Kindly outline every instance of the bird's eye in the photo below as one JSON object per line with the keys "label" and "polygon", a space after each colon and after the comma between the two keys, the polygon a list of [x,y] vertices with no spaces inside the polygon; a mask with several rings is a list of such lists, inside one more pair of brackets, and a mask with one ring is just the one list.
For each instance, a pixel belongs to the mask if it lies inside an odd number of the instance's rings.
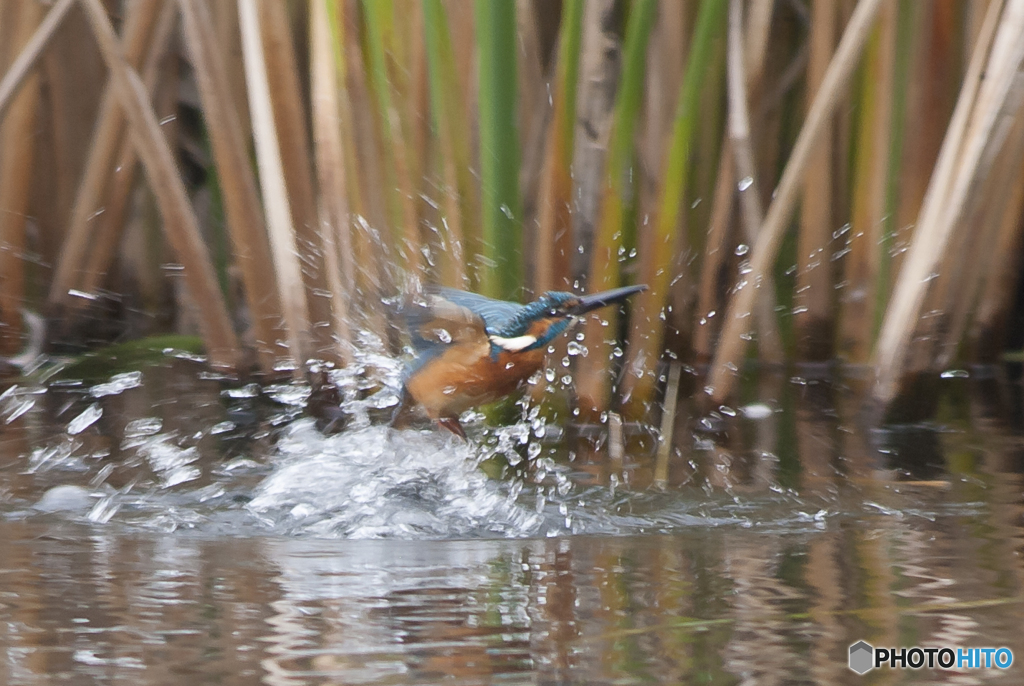
{"label": "bird's eye", "polygon": [[547,312],[548,316],[554,317],[559,315],[557,308],[552,307]]}

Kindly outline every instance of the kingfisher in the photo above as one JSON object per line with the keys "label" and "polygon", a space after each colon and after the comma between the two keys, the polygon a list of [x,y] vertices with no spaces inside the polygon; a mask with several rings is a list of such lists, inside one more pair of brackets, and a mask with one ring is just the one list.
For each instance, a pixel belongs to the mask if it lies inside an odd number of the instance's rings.
{"label": "kingfisher", "polygon": [[646,289],[646,285],[636,285],[580,296],[568,292],[548,291],[529,304],[502,301],[455,289],[437,288],[418,299],[405,309],[405,320],[417,356],[405,371],[403,378],[403,397],[394,417],[398,420],[418,404],[442,427],[463,438],[465,434],[458,417],[468,409],[494,401],[512,392],[541,368],[548,344],[592,310],[621,302],[630,296]]}

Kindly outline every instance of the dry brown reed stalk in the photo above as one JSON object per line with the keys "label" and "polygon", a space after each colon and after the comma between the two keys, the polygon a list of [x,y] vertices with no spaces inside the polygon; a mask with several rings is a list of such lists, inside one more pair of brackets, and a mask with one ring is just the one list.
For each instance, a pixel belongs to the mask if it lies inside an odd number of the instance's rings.
{"label": "dry brown reed stalk", "polygon": [[[799,353],[804,359],[826,360],[833,352],[831,333],[834,325],[833,314],[832,264],[829,248],[833,226],[833,116],[825,122],[819,141],[810,154],[803,182],[800,223],[797,250],[797,284],[794,296],[794,319]],[[809,104],[819,90],[833,54],[838,18],[838,0],[814,0],[811,4],[811,18],[806,93]]]}
{"label": "dry brown reed stalk", "polygon": [[745,332],[750,328],[749,319],[762,279],[773,267],[780,243],[793,212],[810,157],[835,109],[855,67],[881,4],[881,0],[860,0],[853,14],[812,104],[781,178],[757,241],[751,252],[751,270],[744,284],[736,290],[727,308],[721,339],[708,380],[708,392],[714,402],[721,402],[730,393],[746,346]]}
{"label": "dry brown reed stalk", "polygon": [[682,367],[680,362],[672,362],[669,366],[669,370],[661,419],[653,482],[654,488],[665,489],[668,485],[669,462],[674,432],[676,409],[678,398]]}
{"label": "dry brown reed stalk", "polygon": [[970,325],[970,345],[974,359],[983,362],[998,362],[1005,339],[1005,329],[1016,293],[1022,262],[1022,246],[1024,242],[1024,163],[1008,175],[1011,194],[999,223],[998,235],[991,253],[992,260],[991,267],[984,271],[984,279],[978,299],[977,311]]}
{"label": "dry brown reed stalk", "polygon": [[[956,99],[956,90],[950,86],[950,74],[960,72],[960,66],[954,58],[955,50],[952,41],[959,25],[953,3],[922,3],[912,2],[902,8],[910,13],[909,21],[915,26],[912,40],[904,119],[905,134],[901,152],[899,195],[895,211],[895,226],[890,274],[898,274],[905,258],[946,132]],[[890,295],[895,283],[894,277],[889,283]]]}
{"label": "dry brown reed stalk", "polygon": [[118,41],[100,0],[81,0],[112,78],[150,184],[159,205],[167,238],[184,267],[184,278],[192,297],[203,304],[200,314],[200,325],[211,365],[234,369],[240,361],[240,350],[215,274],[182,181],[177,172],[172,152],[164,138],[144,87],[137,73],[125,63]]}
{"label": "dry brown reed stalk", "polygon": [[280,298],[287,330],[289,353],[298,364],[297,369],[306,359],[308,354],[307,335],[310,320],[302,267],[285,178],[264,55],[265,51],[260,29],[260,19],[255,5],[248,0],[238,0],[238,9],[243,51],[259,177]]}
{"label": "dry brown reed stalk", "polygon": [[[614,29],[615,0],[593,0],[584,3],[577,110],[572,164],[575,202],[573,209],[574,261],[572,272],[575,281],[586,271],[584,254],[589,254],[597,219],[601,184],[621,59],[621,41]],[[576,251],[575,246],[583,246],[583,251]]]}
{"label": "dry brown reed stalk", "polygon": [[714,350],[718,322],[722,320],[719,310],[719,285],[723,277],[723,270],[729,262],[729,234],[736,205],[735,190],[735,156],[732,151],[731,139],[726,131],[721,145],[720,164],[713,197],[698,288],[696,319],[693,341],[694,355],[698,363],[706,363],[711,360]]}
{"label": "dry brown reed stalk", "polygon": [[[999,151],[981,191],[968,201],[969,207],[962,223],[971,229],[959,229],[947,254],[957,253],[951,269],[945,266],[939,278],[949,281],[941,306],[943,325],[928,344],[928,367],[945,369],[954,361],[980,295],[990,274],[999,270],[1008,253],[999,252],[1012,246],[1024,199],[1024,187],[1021,183],[1021,169],[1024,157],[1024,112],[1019,110],[1004,147]],[[1024,87],[1023,81],[1016,88]]]}
{"label": "dry brown reed stalk", "polygon": [[[518,48],[516,56],[520,142],[521,146],[519,181],[520,192],[523,200],[524,252],[529,254],[538,237],[536,228],[539,206],[537,201],[545,158],[544,144],[545,136],[552,113],[550,82],[544,73],[535,2],[531,0],[516,0],[516,13]],[[534,265],[531,260],[525,260],[526,282],[528,288],[534,281],[532,273]]]}
{"label": "dry brown reed stalk", "polygon": [[[26,223],[34,158],[34,133],[39,96],[39,76],[34,70],[26,70],[21,89],[17,92],[0,126],[0,149],[4,153],[0,157],[0,354],[8,356],[16,354],[22,345],[22,309],[25,303],[25,279]],[[40,22],[41,8],[36,2],[19,3],[13,26],[11,49],[21,51],[32,48],[32,41]],[[31,67],[34,59],[22,61]]]}
{"label": "dry brown reed stalk", "polygon": [[[715,317],[721,308],[719,286],[723,276],[723,269],[730,259],[730,228],[736,203],[737,186],[736,157],[730,132],[726,127],[720,147],[719,163],[706,236],[697,294],[696,323],[693,336],[693,347],[696,361],[703,363],[710,361],[721,316]],[[775,4],[774,0],[765,0],[750,3],[745,38],[747,48],[744,52],[745,58],[746,89],[749,95],[748,102],[757,102],[762,88],[762,74],[765,62]]]}
{"label": "dry brown reed stalk", "polygon": [[841,308],[837,351],[850,363],[866,364],[870,358],[875,329],[875,316],[881,250],[885,249],[882,233],[886,216],[892,124],[892,108],[895,66],[897,9],[896,0],[885,0],[876,29],[866,54],[861,91],[861,111],[856,144],[852,215],[847,241],[848,252],[844,262],[844,287],[840,295]]}
{"label": "dry brown reed stalk", "polygon": [[256,2],[268,84],[285,184],[306,292],[306,300],[310,323],[308,334],[311,345],[310,354],[324,360],[339,362],[338,345],[332,333],[338,328],[324,262],[325,250],[320,232],[305,104],[287,5],[276,0],[260,0]]}
{"label": "dry brown reed stalk", "polygon": [[[647,52],[647,44],[657,7],[653,0],[645,0],[636,5],[628,19],[623,54],[623,70],[615,95],[614,111],[607,143],[607,154],[598,187],[599,206],[598,219],[589,253],[590,265],[587,275],[587,289],[594,294],[619,285],[622,277],[620,263],[626,217],[626,203],[631,190],[627,178],[633,167],[636,125],[643,86],[643,67]],[[611,397],[610,377],[611,343],[617,330],[617,310],[610,308],[604,312],[589,314],[585,320],[584,333],[590,353],[577,360],[577,382],[578,408],[584,421],[595,421],[609,409]],[[667,181],[664,197],[675,192],[681,195],[682,188],[668,188],[673,181]],[[675,223],[665,216],[657,219],[675,228]],[[659,329],[649,338],[660,341]],[[666,231],[660,231],[656,240],[664,240]],[[657,291],[658,298],[665,298],[665,289]]]}
{"label": "dry brown reed stalk", "polygon": [[104,82],[107,72],[83,12],[76,6],[57,29],[40,59],[38,66],[41,82],[41,98],[37,117],[36,158],[30,213],[35,219],[36,231],[30,242],[32,251],[39,256],[39,263],[26,265],[29,291],[43,296],[44,304],[52,268],[56,264],[84,164],[88,155],[95,120],[103,89],[91,86]]}
{"label": "dry brown reed stalk", "polygon": [[340,123],[340,97],[338,85],[338,70],[343,66],[340,62],[340,47],[332,36],[332,31],[338,31],[336,22],[332,25],[325,0],[314,0],[310,13],[311,95],[316,168],[319,182],[321,225],[324,236],[324,257],[328,283],[331,289],[334,315],[334,332],[341,344],[340,354],[345,365],[351,362],[351,336],[348,304],[354,289],[354,264],[348,207],[344,157]]}
{"label": "dry brown reed stalk", "polygon": [[210,15],[205,4],[194,0],[179,0],[185,37],[199,91],[204,118],[212,149],[235,261],[240,271],[245,293],[251,316],[259,362],[264,371],[271,372],[277,359],[283,356],[287,336],[280,328],[283,315],[273,274],[273,264],[258,193],[240,120],[235,110],[222,53],[218,49]]}
{"label": "dry brown reed stalk", "polygon": [[[103,202],[96,201],[104,210],[95,220],[96,224],[91,240],[91,246],[86,255],[85,266],[81,269],[78,281],[73,281],[71,286],[86,294],[94,294],[101,286],[117,255],[135,182],[139,159],[131,137],[125,131],[120,140],[120,147],[110,172],[112,176]],[[173,37],[177,29],[178,13],[175,4],[165,1],[148,44],[148,53],[143,64],[141,77],[146,89],[151,98],[157,93],[158,85],[166,86],[167,75],[164,71]],[[74,308],[84,305],[89,300],[74,298],[66,301]],[[170,143],[173,139],[164,125],[164,136]]]}
{"label": "dry brown reed stalk", "polygon": [[221,1],[208,4],[212,22],[212,28],[225,69],[229,86],[230,98],[239,121],[240,129],[246,132],[252,132],[251,121],[249,115],[244,66],[237,8],[236,3]]}
{"label": "dry brown reed stalk", "polygon": [[877,348],[874,397],[886,405],[895,397],[907,362],[907,350],[934,270],[941,260],[953,230],[958,226],[968,199],[990,168],[994,152],[1005,138],[1008,126],[998,126],[1001,117],[1012,116],[1019,104],[1012,96],[1014,79],[1024,57],[1024,1],[1011,0],[1004,5],[997,1],[991,5],[972,57],[922,209],[909,253],[904,264],[882,327]]}
{"label": "dry brown reed stalk", "polygon": [[[102,95],[91,143],[80,183],[77,190],[66,232],[51,280],[48,300],[51,307],[60,308],[64,305],[83,301],[69,295],[70,291],[77,286],[88,255],[95,247],[95,228],[104,192],[115,173],[114,165],[118,151],[127,143],[126,122],[113,83],[108,83]],[[129,5],[123,30],[122,49],[126,62],[136,70],[141,66],[146,49],[152,44],[152,33],[164,0],[141,0]]]}
{"label": "dry brown reed stalk", "polygon": [[745,54],[746,60],[745,71],[750,81],[749,86],[754,92],[759,86],[760,75],[763,69],[768,48],[771,31],[771,26],[775,8],[775,0],[755,0],[748,3],[746,15],[746,32],[744,38],[746,46]]}
{"label": "dry brown reed stalk", "polygon": [[[735,174],[739,180],[739,202],[747,241],[751,244],[755,243],[763,218],[760,186],[757,180],[756,166],[750,136],[750,115],[747,94],[747,82],[743,47],[742,12],[742,0],[730,0],[728,35],[728,99],[729,105],[728,128],[735,159]],[[764,291],[757,305],[756,319],[758,334],[758,349],[762,359],[767,363],[780,364],[785,360],[775,312],[775,284],[770,275],[766,275],[762,287]]]}
{"label": "dry brown reed stalk", "polygon": [[20,52],[10,65],[0,83],[0,118],[4,115],[7,108],[12,102],[19,88],[31,73],[36,62],[69,10],[73,5],[75,0],[59,0],[47,13],[45,17],[34,29],[34,33],[26,40],[20,40],[13,44],[21,46]]}
{"label": "dry brown reed stalk", "polygon": [[393,52],[401,58],[396,70],[401,74],[403,82],[400,94],[399,110],[402,120],[403,138],[410,154],[410,175],[412,186],[422,194],[426,177],[427,143],[429,139],[429,90],[427,78],[424,20],[421,0],[396,0],[395,45]]}
{"label": "dry brown reed stalk", "polygon": [[[1012,158],[1014,147],[1012,142],[1001,150],[993,165],[995,169],[984,172],[991,181],[984,182],[981,192],[970,194],[963,211],[962,227],[955,228],[934,279],[929,285],[921,311],[928,314],[923,315],[913,342],[908,349],[907,370],[910,374],[930,370],[940,361],[946,365],[956,353],[967,314],[966,309],[973,303],[975,279],[981,263],[987,263],[998,226],[997,213],[1001,213],[1008,199],[1008,189],[1000,182],[1014,165]],[[990,40],[985,21],[975,28],[970,25],[964,39],[971,39],[975,45],[980,40]],[[957,330],[957,338],[950,341],[950,335]]]}

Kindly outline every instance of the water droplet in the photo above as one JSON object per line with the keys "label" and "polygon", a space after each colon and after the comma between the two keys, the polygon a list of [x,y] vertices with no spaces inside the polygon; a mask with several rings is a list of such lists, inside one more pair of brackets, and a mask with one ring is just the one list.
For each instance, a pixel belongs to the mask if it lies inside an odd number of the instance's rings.
{"label": "water droplet", "polygon": [[158,418],[153,417],[151,418],[143,418],[130,421],[125,427],[124,434],[124,438],[137,438],[152,435],[158,433],[162,428],[162,420]]}
{"label": "water droplet", "polygon": [[749,251],[749,245],[740,243],[736,248],[734,252],[735,256],[741,256],[746,255]]}
{"label": "water droplet", "polygon": [[773,414],[773,410],[769,405],[762,403],[755,403],[744,406],[740,410],[745,418],[752,420],[760,420],[768,418]]}
{"label": "water droplet", "polygon": [[550,369],[545,370],[545,378],[549,383],[554,381],[556,377],[555,369],[548,368]]}
{"label": "water droplet", "polygon": [[260,388],[258,384],[253,383],[242,387],[243,388],[229,389],[222,392],[222,395],[232,398],[253,398],[258,396],[260,392]]}
{"label": "water droplet", "polygon": [[109,382],[93,386],[90,390],[90,396],[97,398],[119,394],[126,390],[139,387],[142,383],[142,373],[137,371],[127,373],[119,374],[112,377]]}
{"label": "water droplet", "polygon": [[750,176],[746,176],[738,182],[737,187],[740,192],[745,191],[752,186],[754,179]]}
{"label": "water droplet", "polygon": [[962,369],[953,369],[944,371],[940,374],[941,378],[945,379],[954,378],[969,378],[969,371]]}
{"label": "water droplet", "polygon": [[569,367],[570,365],[570,359],[568,356],[564,356],[561,361],[562,366],[565,367]]}
{"label": "water droplet", "polygon": [[94,403],[85,410],[68,424],[67,432],[72,435],[77,435],[95,423],[102,415],[103,411],[99,404]]}

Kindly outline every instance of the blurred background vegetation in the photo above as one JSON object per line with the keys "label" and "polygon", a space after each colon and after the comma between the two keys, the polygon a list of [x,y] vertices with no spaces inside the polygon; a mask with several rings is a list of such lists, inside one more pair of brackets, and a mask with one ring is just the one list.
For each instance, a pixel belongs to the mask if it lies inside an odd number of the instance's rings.
{"label": "blurred background vegetation", "polygon": [[593,291],[637,282],[651,286],[621,318],[605,313],[586,322],[584,346],[560,341],[552,365],[571,355],[576,380],[567,399],[585,420],[617,408],[629,420],[650,421],[668,380],[682,377],[717,403],[729,398],[737,370],[745,364],[847,363],[886,404],[965,362],[999,362],[1017,301],[1024,199],[1024,2],[1017,0],[228,0],[0,0],[0,354],[15,362],[34,336],[57,354],[168,332],[200,334],[211,363],[228,368],[297,369],[310,358],[345,365],[354,346],[397,341],[389,313],[402,295],[432,282],[521,301],[547,290]]}

